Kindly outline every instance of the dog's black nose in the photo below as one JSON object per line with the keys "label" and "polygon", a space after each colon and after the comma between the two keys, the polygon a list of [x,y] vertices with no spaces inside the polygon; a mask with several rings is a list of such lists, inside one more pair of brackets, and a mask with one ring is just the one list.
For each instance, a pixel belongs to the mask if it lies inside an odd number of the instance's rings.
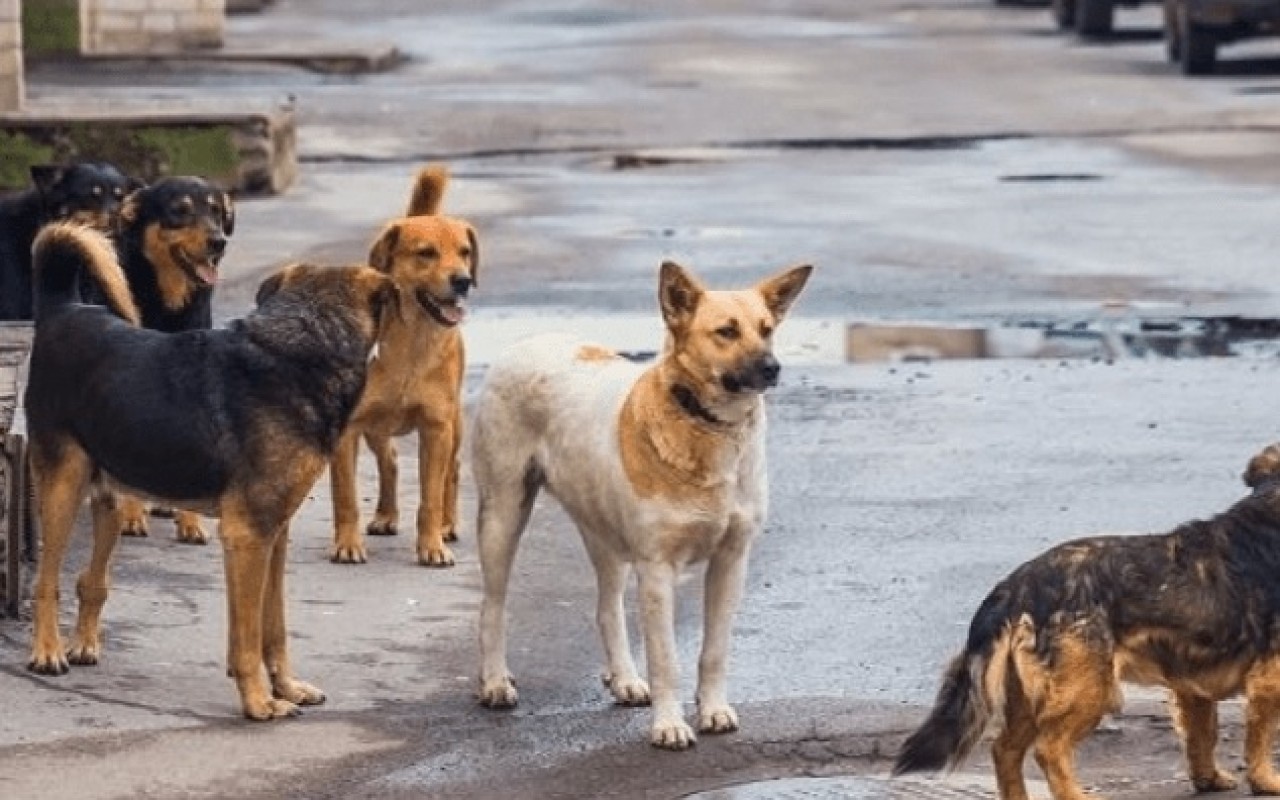
{"label": "dog's black nose", "polygon": [[777,385],[778,379],[780,372],[780,364],[772,354],[762,357],[758,363],[757,369],[761,377],[768,386],[772,387]]}
{"label": "dog's black nose", "polygon": [[226,248],[227,242],[226,238],[222,236],[210,236],[207,241],[207,249],[210,255],[215,257],[219,257],[224,254]]}
{"label": "dog's black nose", "polygon": [[471,276],[458,274],[451,277],[449,282],[451,288],[455,295],[462,297],[466,296],[473,283]]}

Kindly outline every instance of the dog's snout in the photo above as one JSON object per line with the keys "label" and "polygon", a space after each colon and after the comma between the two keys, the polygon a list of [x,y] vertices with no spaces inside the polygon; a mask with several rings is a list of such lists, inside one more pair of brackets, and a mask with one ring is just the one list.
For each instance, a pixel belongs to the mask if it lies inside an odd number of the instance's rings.
{"label": "dog's snout", "polygon": [[449,281],[451,290],[459,297],[466,296],[473,284],[472,278],[468,275],[461,274],[457,274],[450,277]]}
{"label": "dog's snout", "polygon": [[227,243],[227,239],[223,236],[217,235],[208,237],[206,244],[207,249],[210,255],[214,257],[219,257],[223,255],[226,249]]}

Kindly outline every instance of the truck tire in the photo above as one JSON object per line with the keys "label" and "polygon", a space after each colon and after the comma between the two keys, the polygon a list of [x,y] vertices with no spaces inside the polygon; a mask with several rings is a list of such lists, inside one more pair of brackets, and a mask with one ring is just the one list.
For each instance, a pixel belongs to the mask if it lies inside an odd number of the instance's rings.
{"label": "truck tire", "polygon": [[1217,56],[1218,40],[1217,34],[1212,28],[1201,25],[1192,20],[1185,0],[1178,0],[1178,46],[1179,64],[1182,74],[1190,76],[1211,74],[1214,70]]}
{"label": "truck tire", "polygon": [[1114,14],[1113,0],[1075,0],[1075,26],[1077,34],[1084,38],[1099,38],[1110,34],[1113,28]]}
{"label": "truck tire", "polygon": [[1076,11],[1075,6],[1075,0],[1052,0],[1052,12],[1054,20],[1059,30],[1066,31],[1074,28]]}

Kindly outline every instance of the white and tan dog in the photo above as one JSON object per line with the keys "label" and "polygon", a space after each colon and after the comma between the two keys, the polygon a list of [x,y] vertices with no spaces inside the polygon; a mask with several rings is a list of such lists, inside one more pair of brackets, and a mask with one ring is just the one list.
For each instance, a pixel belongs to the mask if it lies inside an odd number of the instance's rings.
{"label": "white and tan dog", "polygon": [[604,678],[618,704],[648,705],[651,695],[631,656],[623,609],[625,581],[635,566],[653,707],[651,743],[675,751],[693,745],[696,733],[684,720],[680,699],[673,610],[676,578],[685,565],[705,560],[705,625],[697,692],[699,730],[708,734],[736,731],[739,719],[725,696],[725,675],[730,629],[741,596],[749,548],[766,515],[765,412],[761,392],[777,383],[780,367],[772,352],[772,334],[809,277],[811,266],[797,266],[742,291],[709,291],[677,264],[666,262],[661,267],[659,298],[668,336],[661,358],[647,369],[600,347],[557,336],[541,336],[520,344],[489,369],[474,421],[473,464],[479,496],[478,537],[485,592],[481,617],[481,704],[509,708],[518,698],[506,658],[504,601],[515,550],[539,489],[545,486],[575,521],[597,574],[597,616],[607,661]]}

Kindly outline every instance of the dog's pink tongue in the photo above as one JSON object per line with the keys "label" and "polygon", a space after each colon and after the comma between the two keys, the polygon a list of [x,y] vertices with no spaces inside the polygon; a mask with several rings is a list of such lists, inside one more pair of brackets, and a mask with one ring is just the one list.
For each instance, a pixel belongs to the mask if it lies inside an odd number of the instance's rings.
{"label": "dog's pink tongue", "polygon": [[466,314],[466,308],[461,304],[456,302],[440,306],[443,316],[452,324],[458,324],[462,322]]}
{"label": "dog's pink tongue", "polygon": [[195,266],[196,273],[206,284],[211,286],[217,283],[218,279],[218,274],[216,266],[209,262],[205,262]]}

